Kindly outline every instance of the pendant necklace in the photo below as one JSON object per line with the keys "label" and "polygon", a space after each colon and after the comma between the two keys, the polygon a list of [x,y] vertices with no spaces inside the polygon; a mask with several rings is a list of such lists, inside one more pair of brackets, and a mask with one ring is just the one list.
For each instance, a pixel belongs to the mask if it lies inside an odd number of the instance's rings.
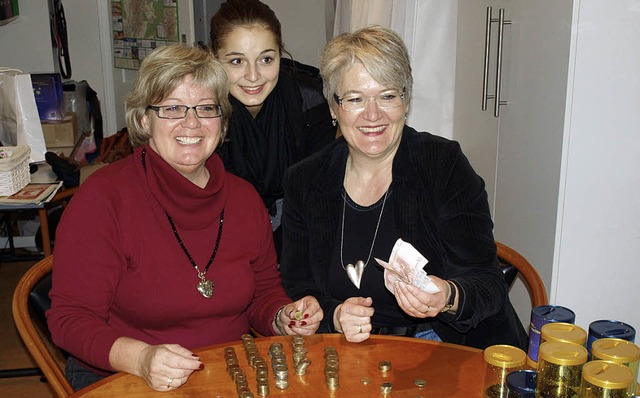
{"label": "pendant necklace", "polygon": [[384,196],[374,235],[370,250],[366,262],[359,260],[354,265],[350,263],[345,266],[343,258],[344,235],[344,231],[346,207],[346,201],[347,193],[345,188],[343,200],[343,205],[341,235],[341,239],[340,256],[342,268],[344,269],[352,283],[359,289],[364,270],[369,263],[376,240],[387,197],[389,192],[389,187]]}
{"label": "pendant necklace", "polygon": [[[223,231],[224,209],[221,211],[220,215],[218,233],[213,251],[204,269],[201,271],[184,244],[178,232],[174,222],[166,210],[163,210],[169,222],[175,237],[187,258],[191,264],[195,269],[200,280],[196,286],[198,291],[207,299],[212,297],[214,292],[214,285],[212,280],[204,278],[210,266],[213,262],[218,250],[222,232]],[[146,173],[146,149],[142,149],[141,158],[143,168]]]}
{"label": "pendant necklace", "polygon": [[204,278],[217,253],[223,228],[224,214],[224,208],[220,214],[219,226],[218,233],[214,249],[204,269],[201,271],[188,251],[181,238],[173,221],[173,220],[165,210],[165,214],[172,228],[174,235],[187,258],[195,269],[200,280],[197,285],[197,290],[206,298],[212,298],[214,291],[214,285],[212,280]]}

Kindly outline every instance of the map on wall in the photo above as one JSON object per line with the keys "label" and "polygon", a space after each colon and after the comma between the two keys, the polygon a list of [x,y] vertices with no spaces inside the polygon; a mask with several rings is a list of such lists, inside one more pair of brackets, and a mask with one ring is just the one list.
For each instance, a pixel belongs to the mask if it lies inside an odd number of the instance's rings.
{"label": "map on wall", "polygon": [[115,68],[132,69],[138,69],[141,61],[154,49],[159,46],[179,42],[178,7],[178,0],[111,0],[112,18],[114,64]]}

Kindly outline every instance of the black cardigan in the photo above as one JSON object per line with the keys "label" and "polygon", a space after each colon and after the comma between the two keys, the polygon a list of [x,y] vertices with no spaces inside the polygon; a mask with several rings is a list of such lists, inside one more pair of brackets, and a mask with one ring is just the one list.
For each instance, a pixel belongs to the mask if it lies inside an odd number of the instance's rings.
{"label": "black cardigan", "polygon": [[[454,281],[460,289],[459,306],[456,315],[442,314],[426,320],[444,341],[482,348],[496,344],[510,344],[526,350],[528,338],[508,298],[508,289],[497,261],[492,222],[483,181],[473,170],[457,142],[426,133],[420,133],[405,125],[399,148],[394,158],[392,174],[394,195],[393,208],[398,236],[410,243],[429,260],[426,273]],[[280,270],[286,292],[295,300],[307,295],[316,296],[326,316],[318,332],[335,332],[332,322],[334,310],[340,302],[328,295],[327,276],[340,224],[344,172],[348,153],[346,141],[341,137],[323,150],[291,167],[286,174],[284,186],[285,194],[283,217],[284,238]]]}

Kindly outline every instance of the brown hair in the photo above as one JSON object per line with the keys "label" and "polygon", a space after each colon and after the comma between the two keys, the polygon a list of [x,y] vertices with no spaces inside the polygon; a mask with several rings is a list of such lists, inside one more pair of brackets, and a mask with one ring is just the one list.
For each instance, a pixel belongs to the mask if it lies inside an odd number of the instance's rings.
{"label": "brown hair", "polygon": [[146,144],[151,137],[150,132],[146,130],[142,124],[142,118],[148,110],[148,106],[162,101],[181,84],[186,76],[192,76],[194,82],[210,91],[216,99],[222,110],[220,137],[220,144],[224,141],[232,108],[228,98],[229,89],[227,75],[221,64],[217,61],[209,51],[183,44],[174,44],[157,48],[142,61],[131,90],[125,98],[127,126],[133,146]]}
{"label": "brown hair", "polygon": [[272,32],[276,38],[280,53],[286,53],[282,39],[281,25],[275,14],[270,7],[258,0],[229,0],[222,4],[220,8],[212,18],[210,28],[210,41],[209,45],[214,54],[218,56],[217,52],[226,36],[234,29],[238,27],[247,27],[260,26]]}
{"label": "brown hair", "polygon": [[361,63],[371,76],[379,83],[389,88],[405,91],[405,103],[410,102],[413,81],[409,55],[406,47],[401,37],[391,29],[374,25],[356,31],[352,33],[344,33],[332,39],[323,50],[320,61],[320,72],[324,82],[323,93],[328,101],[333,101],[333,97],[345,71],[355,63]]}

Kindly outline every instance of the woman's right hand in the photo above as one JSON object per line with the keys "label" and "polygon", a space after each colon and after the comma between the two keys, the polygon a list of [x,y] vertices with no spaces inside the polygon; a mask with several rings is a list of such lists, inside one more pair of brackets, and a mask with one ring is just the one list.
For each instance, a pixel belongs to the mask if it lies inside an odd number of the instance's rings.
{"label": "woman's right hand", "polygon": [[371,318],[375,312],[372,306],[372,298],[356,297],[351,297],[346,300],[336,308],[334,315],[334,324],[336,329],[344,334],[347,341],[354,342],[361,342],[368,339],[372,329]]}
{"label": "woman's right hand", "polygon": [[195,370],[202,369],[203,365],[200,361],[198,356],[194,354],[189,350],[177,344],[165,344],[161,345],[150,345],[143,349],[138,357],[139,376],[143,378],[152,389],[159,391],[166,391],[175,389],[186,383],[189,377]]}

